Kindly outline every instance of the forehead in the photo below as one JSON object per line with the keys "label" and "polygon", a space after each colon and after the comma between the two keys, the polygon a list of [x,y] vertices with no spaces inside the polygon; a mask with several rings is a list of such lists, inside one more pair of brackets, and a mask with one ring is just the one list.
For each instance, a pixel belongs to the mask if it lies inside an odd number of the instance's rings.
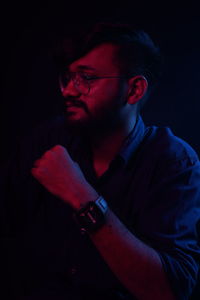
{"label": "forehead", "polygon": [[119,68],[118,67],[116,63],[117,55],[118,51],[118,47],[119,46],[108,43],[107,43],[99,45],[80,58],[72,63],[69,67],[69,68],[73,73],[73,71],[77,71],[83,69],[94,69],[101,72],[105,72],[106,73],[108,71],[112,72],[113,71],[117,72]]}

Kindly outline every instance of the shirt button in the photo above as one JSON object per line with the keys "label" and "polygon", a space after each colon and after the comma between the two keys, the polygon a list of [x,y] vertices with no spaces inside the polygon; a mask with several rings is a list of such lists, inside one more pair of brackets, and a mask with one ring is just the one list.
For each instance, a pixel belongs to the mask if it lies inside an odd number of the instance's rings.
{"label": "shirt button", "polygon": [[74,275],[78,272],[77,271],[76,267],[72,267],[71,270],[71,274]]}
{"label": "shirt button", "polygon": [[82,236],[85,236],[87,233],[87,231],[83,228],[81,228],[80,231]]}

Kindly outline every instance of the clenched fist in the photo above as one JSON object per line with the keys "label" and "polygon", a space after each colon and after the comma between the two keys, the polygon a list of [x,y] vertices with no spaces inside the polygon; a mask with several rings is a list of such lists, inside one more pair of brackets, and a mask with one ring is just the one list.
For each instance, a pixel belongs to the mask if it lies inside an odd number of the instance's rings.
{"label": "clenched fist", "polygon": [[57,145],[46,152],[41,158],[35,161],[34,166],[31,170],[32,175],[50,192],[56,196],[57,196],[66,202],[70,205],[76,210],[78,210],[85,205],[88,201],[94,201],[99,197],[98,193],[94,189],[87,181],[84,176],[78,164],[72,160],[67,150],[63,146]]}

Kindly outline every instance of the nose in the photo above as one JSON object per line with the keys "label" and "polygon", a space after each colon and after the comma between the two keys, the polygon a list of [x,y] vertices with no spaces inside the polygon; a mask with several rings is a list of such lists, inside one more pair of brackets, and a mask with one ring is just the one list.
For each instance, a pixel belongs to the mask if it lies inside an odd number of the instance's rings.
{"label": "nose", "polygon": [[64,98],[65,97],[72,96],[76,97],[80,95],[80,93],[76,88],[72,80],[70,80],[70,82],[66,85],[68,86],[61,86],[61,92]]}

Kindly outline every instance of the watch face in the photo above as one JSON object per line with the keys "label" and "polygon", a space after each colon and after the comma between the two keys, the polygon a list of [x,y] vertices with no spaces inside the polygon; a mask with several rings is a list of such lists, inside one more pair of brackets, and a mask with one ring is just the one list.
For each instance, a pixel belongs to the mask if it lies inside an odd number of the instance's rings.
{"label": "watch face", "polygon": [[105,222],[105,215],[103,212],[95,202],[89,202],[85,208],[81,209],[77,215],[76,216],[79,223],[81,227],[82,228],[89,232],[93,232],[99,229]]}

